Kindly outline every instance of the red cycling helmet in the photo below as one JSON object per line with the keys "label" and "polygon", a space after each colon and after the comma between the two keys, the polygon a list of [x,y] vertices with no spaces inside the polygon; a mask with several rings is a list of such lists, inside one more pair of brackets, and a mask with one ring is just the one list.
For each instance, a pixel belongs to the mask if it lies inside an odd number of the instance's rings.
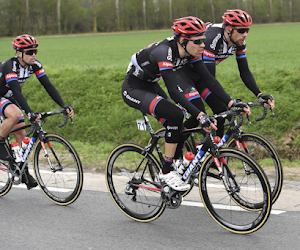
{"label": "red cycling helmet", "polygon": [[13,42],[12,42],[14,50],[22,51],[23,49],[32,48],[36,48],[38,46],[38,42],[33,36],[25,34],[24,34],[15,38]]}
{"label": "red cycling helmet", "polygon": [[236,10],[227,10],[222,17],[223,19],[223,23],[227,25],[236,26],[250,26],[252,23],[252,19],[250,15],[246,12],[239,9],[234,9]]}
{"label": "red cycling helmet", "polygon": [[175,20],[172,27],[171,27],[174,31],[174,35],[179,36],[177,35],[181,35],[185,37],[196,36],[201,36],[207,30],[206,26],[204,22],[198,18],[191,16],[187,16],[189,17],[183,17]]}

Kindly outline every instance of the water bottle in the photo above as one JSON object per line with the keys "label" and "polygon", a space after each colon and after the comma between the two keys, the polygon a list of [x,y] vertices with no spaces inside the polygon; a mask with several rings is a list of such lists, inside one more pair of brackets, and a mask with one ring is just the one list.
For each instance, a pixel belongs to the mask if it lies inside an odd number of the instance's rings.
{"label": "water bottle", "polygon": [[194,155],[193,153],[188,151],[189,152],[186,152],[185,156],[184,156],[182,164],[179,166],[177,170],[179,174],[182,174],[180,175],[184,174],[184,173],[192,160],[194,159]]}
{"label": "water bottle", "polygon": [[22,157],[24,153],[27,148],[28,145],[30,141],[30,138],[28,137],[24,137],[24,139],[23,139],[19,153],[20,156]]}
{"label": "water bottle", "polygon": [[12,150],[15,156],[15,162],[21,162],[22,159],[21,158],[19,154],[20,146],[19,148],[19,143],[17,142],[13,142],[11,146],[12,148]]}

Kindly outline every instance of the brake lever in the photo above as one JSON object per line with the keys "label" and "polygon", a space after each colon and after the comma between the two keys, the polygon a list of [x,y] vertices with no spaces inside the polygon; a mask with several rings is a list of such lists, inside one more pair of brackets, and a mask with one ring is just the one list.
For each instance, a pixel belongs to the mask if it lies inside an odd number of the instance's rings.
{"label": "brake lever", "polygon": [[251,123],[252,125],[251,119],[250,121],[250,117],[247,113],[247,119],[250,125]]}

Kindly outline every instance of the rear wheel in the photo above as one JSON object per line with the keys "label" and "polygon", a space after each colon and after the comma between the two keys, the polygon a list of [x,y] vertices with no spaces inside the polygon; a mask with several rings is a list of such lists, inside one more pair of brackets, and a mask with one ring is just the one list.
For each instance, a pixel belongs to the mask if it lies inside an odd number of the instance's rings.
{"label": "rear wheel", "polygon": [[7,167],[8,162],[5,163],[0,161],[0,196],[3,196],[8,193],[12,186],[12,182],[10,180],[8,176],[8,165]]}
{"label": "rear wheel", "polygon": [[[283,179],[283,170],[281,162],[279,155],[276,150],[273,146],[267,139],[260,135],[255,133],[242,133],[240,141],[242,145],[242,149],[247,153],[251,155],[258,163],[262,168],[267,176],[270,183],[272,195],[272,204],[276,201],[282,189]],[[234,139],[233,139],[228,143],[228,147],[236,148],[236,143]]]}
{"label": "rear wheel", "polygon": [[106,180],[108,189],[111,196],[117,206],[125,215],[134,220],[141,222],[148,222],[157,219],[163,212],[165,208],[160,192],[161,184],[158,175],[159,175],[160,167],[156,158],[151,154],[144,152],[144,148],[138,144],[130,143],[126,143],[118,146],[112,151],[107,160],[106,167]]}

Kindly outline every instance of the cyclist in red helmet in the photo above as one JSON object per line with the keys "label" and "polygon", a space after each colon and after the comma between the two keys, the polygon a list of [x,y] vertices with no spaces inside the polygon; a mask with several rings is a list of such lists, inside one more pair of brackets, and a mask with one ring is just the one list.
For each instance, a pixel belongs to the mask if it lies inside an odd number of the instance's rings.
{"label": "cyclist in red helmet", "polygon": [[[152,44],[134,54],[128,67],[126,76],[123,83],[122,90],[123,101],[128,105],[145,113],[150,114],[160,121],[166,128],[165,160],[164,165],[160,174],[160,179],[172,188],[179,191],[183,191],[189,189],[190,185],[182,181],[176,170],[174,171],[173,159],[181,156],[175,156],[177,145],[180,141],[180,131],[183,127],[190,128],[195,127],[200,124],[206,131],[216,128],[215,124],[211,122],[205,111],[204,105],[197,90],[198,86],[185,81],[187,78],[183,71],[181,75],[177,71],[185,65],[194,69],[197,74],[228,107],[241,105],[250,114],[249,108],[244,104],[235,102],[224,90],[219,83],[208,71],[202,60],[202,56],[204,45],[206,26],[199,18],[189,16],[178,19],[176,19],[172,27],[174,31],[174,36]],[[169,98],[157,82],[162,78],[171,98],[182,106],[191,114],[191,118],[183,124],[183,113]],[[183,149],[179,145],[178,148]]]}
{"label": "cyclist in red helmet", "polygon": [[[31,35],[24,34],[15,38],[12,44],[16,52],[16,56],[0,63],[0,114],[4,119],[0,127],[0,160],[10,160],[8,153],[8,149],[5,143],[5,139],[11,130],[16,129],[25,125],[22,110],[24,110],[31,122],[40,122],[40,114],[32,111],[23,95],[22,94],[20,85],[24,83],[34,73],[40,82],[55,102],[66,110],[72,118],[74,114],[73,108],[65,104],[55,87],[51,83],[40,62],[36,60],[38,41]],[[32,188],[37,186],[37,181],[28,173],[28,165],[25,169],[25,174],[22,178],[22,182],[26,184],[28,189]],[[25,136],[25,130],[20,130],[14,133],[17,142],[21,145],[22,141]]]}
{"label": "cyclist in red helmet", "polygon": [[[246,39],[252,23],[252,18],[247,12],[240,10],[227,10],[223,16],[223,23],[214,24],[206,23],[207,27],[205,46],[203,53],[203,60],[210,73],[215,77],[216,65],[230,56],[236,54],[236,58],[241,77],[244,83],[254,94],[258,98],[262,98],[268,101],[271,108],[275,108],[275,102],[272,95],[263,95],[256,83],[256,82],[248,66],[246,55]],[[227,109],[226,105],[222,104],[217,96],[210,91],[209,87],[202,84],[198,90],[202,98],[210,107],[214,113],[220,113]],[[217,135],[221,137],[223,136],[224,128],[224,120],[220,119],[218,122],[218,128]],[[188,74],[192,82],[199,81],[198,76],[190,72]],[[189,71],[189,67],[184,67],[185,72]]]}

